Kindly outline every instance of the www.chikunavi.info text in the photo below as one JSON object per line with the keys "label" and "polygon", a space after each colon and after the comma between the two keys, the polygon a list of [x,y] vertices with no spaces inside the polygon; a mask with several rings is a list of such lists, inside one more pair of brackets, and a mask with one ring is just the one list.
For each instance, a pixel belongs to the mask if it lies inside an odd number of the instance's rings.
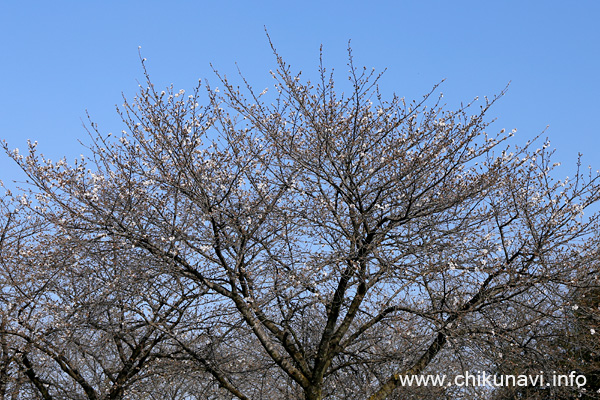
{"label": "www.chikunavi.info text", "polygon": [[580,388],[586,385],[587,381],[586,376],[573,371],[567,374],[560,374],[555,372],[547,375],[543,373],[532,375],[511,375],[493,374],[483,371],[473,372],[467,371],[450,378],[445,375],[398,375],[397,378],[401,386],[436,386],[485,387],[535,386],[540,387],[561,386],[565,387],[570,386],[576,386]]}

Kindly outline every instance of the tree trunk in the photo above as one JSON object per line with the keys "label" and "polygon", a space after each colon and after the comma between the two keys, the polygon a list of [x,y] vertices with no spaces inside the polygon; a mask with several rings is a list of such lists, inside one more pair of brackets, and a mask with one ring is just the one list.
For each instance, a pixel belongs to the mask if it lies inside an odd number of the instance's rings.
{"label": "tree trunk", "polygon": [[305,399],[308,400],[321,400],[322,398],[322,389],[320,385],[318,386],[315,385],[305,389]]}

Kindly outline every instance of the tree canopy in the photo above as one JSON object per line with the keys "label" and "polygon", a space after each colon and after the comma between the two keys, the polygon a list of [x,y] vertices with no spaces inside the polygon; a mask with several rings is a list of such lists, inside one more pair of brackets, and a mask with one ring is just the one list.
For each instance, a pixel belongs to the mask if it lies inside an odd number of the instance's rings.
{"label": "tree canopy", "polygon": [[402,377],[420,374],[451,374],[466,370],[498,371],[561,368],[544,350],[557,327],[573,317],[574,291],[598,293],[598,214],[583,215],[600,197],[597,175],[580,168],[572,178],[556,179],[549,144],[533,138],[520,146],[508,145],[514,133],[492,127],[486,115],[499,96],[447,111],[433,90],[417,102],[394,96],[386,101],[378,89],[379,75],[349,63],[349,83],[344,94],[335,88],[333,76],[321,65],[317,82],[306,81],[277,55],[273,87],[258,94],[244,79],[241,88],[219,73],[219,88],[201,83],[191,92],[155,88],[148,75],[137,96],[118,109],[126,128],[118,135],[105,134],[90,122],[88,156],[70,162],[42,157],[33,141],[24,155],[4,144],[5,151],[28,175],[28,185],[2,199],[0,337],[2,341],[0,398],[87,399],[227,399],[307,399],[462,398],[470,390],[491,396],[486,388],[402,386]]}

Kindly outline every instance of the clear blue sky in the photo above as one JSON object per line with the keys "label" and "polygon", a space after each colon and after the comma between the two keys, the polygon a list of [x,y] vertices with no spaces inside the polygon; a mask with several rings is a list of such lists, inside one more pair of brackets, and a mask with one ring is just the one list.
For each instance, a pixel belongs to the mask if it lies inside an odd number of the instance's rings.
{"label": "clear blue sky", "polygon": [[[25,148],[26,139],[39,140],[40,150],[54,159],[65,154],[69,160],[83,152],[76,140],[89,141],[81,124],[87,110],[105,133],[123,129],[114,106],[122,103],[121,93],[132,98],[143,76],[138,57],[139,45],[155,83],[161,87],[173,83],[177,89],[191,89],[200,77],[216,83],[210,62],[222,73],[236,74],[236,61],[249,80],[261,89],[271,83],[268,73],[276,64],[263,31],[265,25],[282,56],[295,68],[314,76],[318,65],[319,45],[323,43],[325,64],[340,71],[339,80],[345,79],[347,42],[351,38],[355,64],[387,70],[380,85],[386,94],[396,93],[409,99],[418,98],[442,79],[447,79],[441,88],[449,107],[478,96],[493,96],[512,80],[508,93],[489,114],[497,119],[496,128],[518,129],[518,139],[524,141],[549,127],[545,134],[557,149],[556,161],[562,161],[561,175],[572,175],[578,151],[584,152],[584,163],[600,170],[600,132],[597,121],[600,114],[600,1],[372,1],[295,1],[209,1],[52,1],[5,1],[0,2],[0,80],[2,91],[0,103],[0,139],[6,139],[12,147]],[[6,181],[23,178],[5,157],[0,157],[0,179]]]}

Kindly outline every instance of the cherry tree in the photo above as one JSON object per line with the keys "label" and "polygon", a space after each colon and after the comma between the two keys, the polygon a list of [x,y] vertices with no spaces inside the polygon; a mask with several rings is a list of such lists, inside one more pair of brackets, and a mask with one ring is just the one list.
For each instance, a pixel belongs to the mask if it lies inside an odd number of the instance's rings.
{"label": "cherry tree", "polygon": [[[557,297],[579,283],[594,256],[588,247],[598,238],[597,215],[582,215],[599,198],[598,176],[579,169],[574,177],[556,180],[548,143],[534,140],[512,147],[507,144],[513,133],[491,127],[485,116],[499,96],[447,111],[434,91],[412,103],[396,96],[386,101],[378,89],[379,76],[354,66],[350,56],[348,95],[337,91],[331,74],[321,66],[318,82],[306,81],[276,54],[278,69],[272,73],[274,87],[258,94],[243,78],[241,88],[221,74],[219,88],[200,83],[192,92],[156,89],[148,77],[137,96],[119,109],[126,127],[119,135],[104,134],[91,122],[89,155],[70,163],[45,159],[31,142],[25,155],[4,147],[29,177],[29,194],[23,194],[25,207],[50,226],[49,235],[72,237],[73,247],[89,254],[94,247],[118,246],[118,263],[87,263],[86,275],[103,268],[119,274],[121,264],[142,283],[120,282],[115,294],[145,286],[158,293],[178,293],[178,297],[164,302],[172,315],[196,315],[197,324],[181,330],[154,308],[153,333],[171,341],[171,365],[192,365],[214,381],[214,398],[357,398],[384,399],[396,392],[407,398],[417,389],[402,387],[401,377],[425,373],[445,373],[475,366],[482,370],[498,364],[507,345],[526,358],[526,347],[552,323],[565,317]],[[145,305],[129,302],[130,312],[145,316]],[[450,396],[459,394],[451,387],[436,390]]]}

